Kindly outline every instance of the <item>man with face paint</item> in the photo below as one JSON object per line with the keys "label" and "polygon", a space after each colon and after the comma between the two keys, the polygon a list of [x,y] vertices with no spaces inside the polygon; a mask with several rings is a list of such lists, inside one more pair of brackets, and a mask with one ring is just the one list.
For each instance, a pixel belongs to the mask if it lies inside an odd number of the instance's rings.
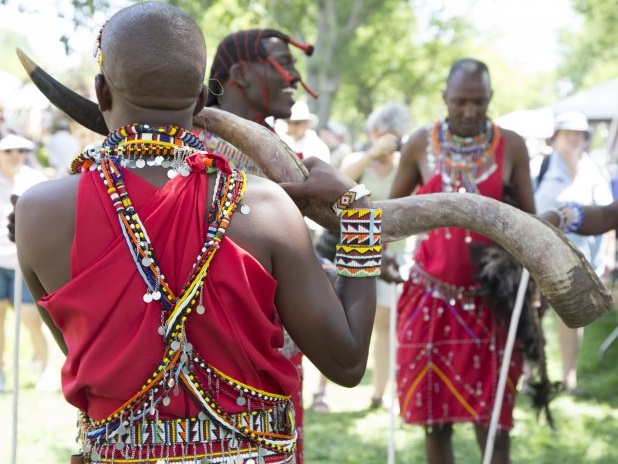
{"label": "man with face paint", "polygon": [[[274,29],[252,29],[233,33],[225,37],[219,45],[212,65],[209,82],[210,89],[206,103],[206,107],[215,107],[273,129],[267,122],[267,118],[286,119],[290,117],[294,103],[293,95],[297,90],[299,83],[313,98],[318,97],[302,80],[300,74],[295,65],[296,61],[290,50],[289,44],[297,47],[309,56],[313,53],[313,47],[299,42]],[[225,156],[237,167],[251,174],[263,175],[250,158],[212,133],[207,132],[201,135],[205,145],[212,150]]]}
{"label": "man with face paint", "polygon": [[[484,449],[489,425],[509,322],[490,309],[487,301],[480,296],[468,248],[471,243],[490,243],[486,237],[463,229],[444,228],[435,230],[421,237],[415,256],[415,262],[398,304],[398,324],[397,383],[401,414],[405,422],[425,426],[427,459],[430,464],[447,464],[455,462],[452,444],[452,423],[469,421],[475,425],[478,444]],[[451,68],[443,95],[448,114],[447,118],[417,130],[403,147],[399,166],[391,190],[391,198],[417,194],[444,192],[472,192],[504,201],[508,190],[514,191],[514,205],[527,212],[534,213],[534,202],[529,171],[529,158],[524,140],[516,133],[500,128],[486,116],[492,93],[489,72],[485,64],[475,59],[467,58],[456,61]],[[511,362],[508,384],[501,411],[493,464],[509,462],[509,430],[512,426],[512,411],[516,396],[516,387],[522,368],[520,354],[516,353]]]}
{"label": "man with face paint", "polygon": [[[309,57],[313,52],[313,47],[295,40],[280,31],[272,29],[253,29],[235,32],[225,37],[218,46],[211,69],[209,84],[210,89],[205,106],[221,109],[275,130],[265,121],[269,118],[286,119],[291,116],[294,103],[293,95],[298,89],[299,83],[313,98],[318,97],[302,80],[301,76],[295,65],[296,61],[290,50],[290,45],[300,49]],[[236,167],[248,173],[263,176],[262,172],[249,157],[215,134],[205,131],[200,133],[200,137],[206,147],[216,153],[222,154]],[[301,376],[301,381],[292,396],[296,413],[296,426],[299,436],[297,447],[297,462],[303,462],[303,443],[302,354],[286,332],[283,353],[297,368]]]}

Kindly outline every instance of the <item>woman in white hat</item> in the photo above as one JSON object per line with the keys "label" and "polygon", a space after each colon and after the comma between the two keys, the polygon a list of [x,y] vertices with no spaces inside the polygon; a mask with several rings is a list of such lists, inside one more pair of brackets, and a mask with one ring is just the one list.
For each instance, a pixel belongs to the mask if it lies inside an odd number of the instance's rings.
{"label": "woman in white hat", "polygon": [[[15,269],[17,265],[16,245],[8,239],[7,218],[13,207],[10,196],[20,195],[27,189],[33,185],[46,180],[45,176],[40,172],[26,165],[27,156],[33,157],[36,146],[34,142],[15,134],[9,134],[0,140],[0,392],[5,390],[6,382],[3,358],[5,341],[4,336],[4,326],[7,309],[14,301],[14,289]],[[30,293],[24,284],[22,290],[22,296],[21,317],[30,334],[34,350],[33,365],[42,375],[36,387],[45,390],[53,390],[51,380],[45,371],[48,359],[48,349],[46,340],[42,330],[42,321]]]}
{"label": "woman in white hat", "polygon": [[[550,142],[553,152],[548,156],[546,170],[537,184],[535,192],[535,203],[539,214],[551,210],[564,203],[574,202],[583,205],[609,205],[613,200],[609,182],[585,151],[591,132],[586,115],[576,111],[567,111],[556,116],[553,135]],[[578,396],[582,396],[586,393],[578,386],[576,369],[578,355],[583,336],[583,329],[570,329],[559,319],[558,324],[559,343],[562,360],[563,385],[566,392]],[[608,240],[609,235],[583,236],[567,232],[567,236],[589,261],[600,277],[605,271],[606,256],[613,256],[615,240]]]}

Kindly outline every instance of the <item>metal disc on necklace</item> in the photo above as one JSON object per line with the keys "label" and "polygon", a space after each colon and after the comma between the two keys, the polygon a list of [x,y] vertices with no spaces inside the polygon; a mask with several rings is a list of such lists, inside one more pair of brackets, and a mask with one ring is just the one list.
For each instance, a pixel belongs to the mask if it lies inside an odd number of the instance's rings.
{"label": "metal disc on necklace", "polygon": [[167,171],[167,174],[168,178],[173,179],[175,176],[176,178],[177,172],[175,170],[171,169]]}
{"label": "metal disc on necklace", "polygon": [[169,406],[170,402],[171,404],[171,400],[168,396],[164,396],[166,397],[163,397],[162,402],[164,406]]}
{"label": "metal disc on necklace", "polygon": [[143,257],[141,261],[142,266],[147,267],[149,267],[153,262],[153,260],[152,259],[148,257]]}
{"label": "metal disc on necklace", "polygon": [[125,445],[124,442],[118,441],[120,442],[115,443],[114,448],[116,450],[120,450],[124,449]]}
{"label": "metal disc on necklace", "polygon": [[202,411],[198,414],[198,419],[202,421],[206,420],[208,416]]}
{"label": "metal disc on necklace", "polygon": [[180,358],[180,359],[182,363],[186,363],[188,359],[188,355],[185,353],[183,353]]}
{"label": "metal disc on necklace", "polygon": [[101,457],[99,453],[95,451],[94,451],[90,454],[92,462],[96,462],[99,461]]}
{"label": "metal disc on necklace", "polygon": [[238,406],[242,406],[246,405],[246,399],[242,396],[241,396],[237,398],[236,402]]}
{"label": "metal disc on necklace", "polygon": [[241,214],[245,214],[243,215],[249,214],[250,210],[250,206],[243,202],[240,209]]}
{"label": "metal disc on necklace", "polygon": [[149,166],[154,166],[156,164],[155,159],[156,158],[150,157],[148,159],[147,157],[146,164]]}
{"label": "metal disc on necklace", "polygon": [[159,336],[160,335],[164,335],[165,333],[165,328],[164,326],[160,326],[158,329]]}
{"label": "metal disc on necklace", "polygon": [[171,349],[175,351],[177,351],[180,347],[180,342],[176,340],[175,341],[171,343]]}
{"label": "metal disc on necklace", "polygon": [[183,162],[183,164],[179,169],[180,174],[184,177],[185,177],[189,176],[190,172],[191,172],[189,166],[185,164]]}
{"label": "metal disc on necklace", "polygon": [[148,303],[152,302],[153,299],[152,294],[148,293],[145,293],[143,297],[144,302]]}
{"label": "metal disc on necklace", "polygon": [[205,312],[205,307],[201,304],[196,307],[196,313],[200,315],[204,314]]}
{"label": "metal disc on necklace", "polygon": [[235,460],[234,461],[235,464],[243,464],[244,462],[244,458],[240,456],[236,456]]}
{"label": "metal disc on necklace", "polygon": [[137,168],[141,168],[145,167],[146,163],[144,159],[140,158],[135,161],[135,164]]}
{"label": "metal disc on necklace", "polygon": [[154,291],[152,295],[153,299],[157,301],[161,299],[161,292],[159,291]]}
{"label": "metal disc on necklace", "polygon": [[161,166],[164,168],[169,168],[170,166],[170,161],[167,159],[163,158],[161,162]]}

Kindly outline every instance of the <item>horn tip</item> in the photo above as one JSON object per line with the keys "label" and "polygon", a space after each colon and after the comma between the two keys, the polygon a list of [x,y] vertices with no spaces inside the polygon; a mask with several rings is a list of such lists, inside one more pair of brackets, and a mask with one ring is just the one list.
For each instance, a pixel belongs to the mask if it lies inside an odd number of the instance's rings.
{"label": "horn tip", "polygon": [[16,52],[20,61],[25,69],[28,73],[29,75],[33,73],[36,69],[38,67],[34,61],[28,57],[28,55],[22,50],[18,47],[17,46],[16,51]]}

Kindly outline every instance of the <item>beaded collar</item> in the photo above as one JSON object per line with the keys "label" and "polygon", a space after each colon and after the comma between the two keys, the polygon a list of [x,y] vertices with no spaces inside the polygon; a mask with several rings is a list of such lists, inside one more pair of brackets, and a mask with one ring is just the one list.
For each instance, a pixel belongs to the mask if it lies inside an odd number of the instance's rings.
{"label": "beaded collar", "polygon": [[135,123],[116,130],[108,135],[101,145],[91,145],[81,152],[71,163],[70,172],[74,174],[95,168],[105,157],[116,157],[122,167],[131,168],[142,168],[146,166],[159,166],[170,169],[168,173],[170,178],[178,174],[186,176],[190,173],[185,159],[192,154],[200,150],[205,150],[204,146],[197,136],[187,130],[173,125],[153,126],[146,124]]}
{"label": "beaded collar", "polygon": [[429,168],[436,174],[441,174],[444,192],[467,192],[478,193],[477,184],[488,178],[497,168],[495,154],[500,138],[499,127],[488,119],[484,131],[475,137],[461,137],[452,133],[447,120],[435,122],[431,131],[427,151]]}

